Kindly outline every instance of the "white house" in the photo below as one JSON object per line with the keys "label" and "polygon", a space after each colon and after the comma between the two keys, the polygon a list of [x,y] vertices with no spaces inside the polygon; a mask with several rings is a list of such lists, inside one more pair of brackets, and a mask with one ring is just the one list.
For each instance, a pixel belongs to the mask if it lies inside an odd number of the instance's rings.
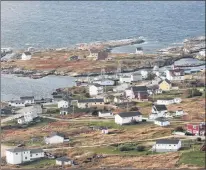
{"label": "white house", "polygon": [[107,128],[103,128],[105,129],[102,129],[101,133],[102,131],[102,134],[108,134],[109,132]]}
{"label": "white house", "polygon": [[22,102],[23,100],[25,104],[34,104],[35,103],[34,100],[34,96],[23,96],[25,97],[20,97],[20,99]]}
{"label": "white house", "polygon": [[125,124],[129,124],[133,122],[141,122],[142,120],[142,114],[139,112],[121,112],[123,113],[116,114],[115,117],[115,123],[121,125]]}
{"label": "white house", "polygon": [[201,56],[204,56],[205,58],[205,50],[203,50],[199,52],[200,57]]}
{"label": "white house", "polygon": [[57,132],[52,133],[50,136],[45,137],[44,140],[46,144],[55,144],[67,142],[69,141],[69,138],[65,138],[65,135]]}
{"label": "white house", "polygon": [[102,79],[104,80],[99,80],[93,81],[94,84],[98,84],[102,86],[112,86],[116,83],[115,82],[114,80],[106,79]]}
{"label": "white house", "polygon": [[172,70],[166,70],[166,78],[171,81],[180,81],[184,80],[184,71],[179,69],[176,69]]}
{"label": "white house", "polygon": [[174,98],[174,103],[176,103],[177,104],[182,102],[182,99],[180,98]]}
{"label": "white house", "polygon": [[98,113],[98,117],[113,117],[113,113],[110,111],[99,111]]}
{"label": "white house", "polygon": [[159,105],[169,105],[174,103],[174,99],[166,99],[164,100],[157,100],[156,104]]}
{"label": "white house", "polygon": [[24,101],[20,100],[13,100],[8,103],[10,105],[8,106],[19,107],[25,107],[25,105]]}
{"label": "white house", "polygon": [[27,51],[28,52],[24,52],[21,57],[22,60],[30,60],[32,56],[31,53]]}
{"label": "white house", "polygon": [[145,86],[133,86],[125,90],[125,94],[126,98],[131,99],[138,99],[140,101],[148,101],[148,91],[147,93],[148,88]]}
{"label": "white house", "polygon": [[165,117],[167,113],[167,109],[165,105],[153,105],[152,110],[152,114],[148,117],[151,119],[155,119],[159,117]]}
{"label": "white house", "polygon": [[25,117],[19,117],[21,118],[17,119],[17,123],[20,124],[25,124],[26,122],[24,118]]}
{"label": "white house", "polygon": [[114,103],[123,103],[128,102],[128,98],[127,100],[124,96],[115,96],[114,99]]}
{"label": "white house", "polygon": [[174,116],[183,116],[184,115],[184,111],[182,110],[177,110],[174,114]]}
{"label": "white house", "polygon": [[73,160],[70,159],[66,157],[59,157],[61,158],[57,158],[56,161],[56,165],[61,165],[59,166],[68,165],[72,165],[73,164]]}
{"label": "white house", "polygon": [[34,121],[32,120],[42,114],[42,109],[40,105],[35,105],[33,106],[23,108],[23,117],[20,118],[16,121],[20,124],[28,123],[32,121]]}
{"label": "white house", "polygon": [[100,106],[104,106],[104,99],[90,98],[91,99],[78,100],[77,107],[80,108],[87,108]]}
{"label": "white house", "polygon": [[142,70],[141,73],[143,79],[149,78],[148,77],[148,71],[144,70]]}
{"label": "white house", "polygon": [[161,126],[166,126],[170,125],[170,122],[168,121],[169,120],[164,117],[159,117],[154,120],[154,124]]}
{"label": "white house", "polygon": [[155,145],[151,148],[155,151],[158,152],[173,152],[178,151],[181,147],[181,141],[176,139],[159,139],[161,140],[157,140]]}
{"label": "white house", "polygon": [[34,149],[18,148],[14,148],[12,149],[7,149],[6,152],[6,162],[9,164],[20,164],[31,161],[42,158],[44,157],[44,153],[42,149]]}
{"label": "white house", "polygon": [[95,96],[103,93],[103,86],[102,86],[98,84],[93,84],[95,85],[89,85],[89,92],[90,96]]}
{"label": "white house", "polygon": [[58,102],[58,108],[68,108],[69,106],[69,102],[64,100],[62,100]]}
{"label": "white house", "polygon": [[143,49],[140,47],[136,47],[136,49],[135,54],[142,55],[143,55]]}
{"label": "white house", "polygon": [[67,115],[68,113],[72,113],[72,112],[71,108],[60,108],[60,115]]}
{"label": "white house", "polygon": [[156,104],[157,103],[159,105],[168,105],[176,103],[176,104],[181,103],[182,99],[180,98],[175,98],[173,99],[169,99],[161,100],[157,100]]}
{"label": "white house", "polygon": [[121,84],[124,83],[131,83],[132,82],[131,77],[132,76],[128,76],[124,75],[125,76],[120,76],[119,81]]}
{"label": "white house", "polygon": [[141,73],[133,73],[131,76],[131,81],[134,82],[141,81],[142,80],[142,76]]}
{"label": "white house", "polygon": [[113,89],[114,92],[121,92],[126,90],[129,86],[127,83],[122,83],[124,84],[121,84],[117,86],[114,88]]}

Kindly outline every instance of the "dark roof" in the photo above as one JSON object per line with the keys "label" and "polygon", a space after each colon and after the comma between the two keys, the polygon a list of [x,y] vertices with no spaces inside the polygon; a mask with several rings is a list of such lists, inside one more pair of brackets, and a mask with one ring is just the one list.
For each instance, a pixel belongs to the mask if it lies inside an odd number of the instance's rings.
{"label": "dark roof", "polygon": [[54,132],[49,136],[47,137],[60,136],[64,138],[66,136],[63,134],[58,132]]}
{"label": "dark roof", "polygon": [[53,95],[53,98],[63,98],[63,96],[61,95]]}
{"label": "dark roof", "polygon": [[30,55],[32,54],[28,51],[24,52],[25,55]]}
{"label": "dark roof", "polygon": [[164,80],[165,81],[169,84],[173,84],[167,79],[163,80],[162,80],[157,84],[161,84]]}
{"label": "dark roof", "polygon": [[89,85],[93,85],[97,87],[102,87],[102,86],[96,83],[92,84]]}
{"label": "dark roof", "polygon": [[1,114],[12,114],[12,110],[9,108],[5,108],[1,109]]}
{"label": "dark roof", "polygon": [[164,117],[159,117],[154,120],[162,122],[168,121],[169,120]]}
{"label": "dark roof", "polygon": [[90,53],[98,53],[100,51],[97,49],[92,48],[94,49],[90,49]]}
{"label": "dark roof", "polygon": [[68,161],[70,161],[72,160],[67,157],[61,157],[56,159],[57,161],[61,161],[66,162]]}
{"label": "dark roof", "polygon": [[141,113],[137,111],[138,112],[124,112],[117,114],[121,117],[129,117],[143,115]]}
{"label": "dark roof", "polygon": [[78,100],[78,103],[85,103],[98,102],[104,102],[104,100],[102,99],[86,99],[82,100]]}
{"label": "dark roof", "polygon": [[21,100],[14,100],[10,101],[10,103],[23,103],[25,101]]}
{"label": "dark roof", "polygon": [[154,105],[154,107],[155,107],[157,111],[162,111],[167,110],[167,107],[164,105]]}
{"label": "dark roof", "polygon": [[27,100],[32,99],[33,101],[34,97],[35,96],[24,96],[19,98],[22,100]]}
{"label": "dark roof", "polygon": [[43,149],[39,148],[35,149],[30,149],[30,153],[38,153],[43,152]]}
{"label": "dark roof", "polygon": [[102,114],[112,113],[110,112],[112,111],[108,111],[104,110],[102,111],[98,111]]}
{"label": "dark roof", "polygon": [[7,151],[14,152],[18,152],[29,151],[29,149],[17,147],[18,148],[7,149]]}
{"label": "dark roof", "polygon": [[132,87],[131,87],[134,92],[146,92],[147,91],[147,87],[145,86],[134,86]]}
{"label": "dark roof", "polygon": [[143,50],[143,48],[141,47],[136,47],[136,50],[141,51],[139,50]]}
{"label": "dark roof", "polygon": [[161,140],[157,140],[156,143],[157,144],[178,144],[180,140],[176,139],[159,139]]}
{"label": "dark roof", "polygon": [[105,60],[108,56],[108,52],[104,51],[102,51],[98,53],[98,60]]}

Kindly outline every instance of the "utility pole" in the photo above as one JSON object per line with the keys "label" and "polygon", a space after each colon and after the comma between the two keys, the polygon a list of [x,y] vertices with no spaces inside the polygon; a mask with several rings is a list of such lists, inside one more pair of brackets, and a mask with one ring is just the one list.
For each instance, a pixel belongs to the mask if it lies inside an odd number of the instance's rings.
{"label": "utility pole", "polygon": [[73,116],[74,114],[74,104],[73,106]]}

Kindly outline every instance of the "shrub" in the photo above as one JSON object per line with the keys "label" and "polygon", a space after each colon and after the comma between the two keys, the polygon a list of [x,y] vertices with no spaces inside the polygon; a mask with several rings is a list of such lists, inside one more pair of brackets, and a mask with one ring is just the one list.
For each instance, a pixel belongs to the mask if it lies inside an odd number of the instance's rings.
{"label": "shrub", "polygon": [[145,150],[145,146],[137,146],[137,151],[141,151],[140,152]]}
{"label": "shrub", "polygon": [[135,150],[135,144],[122,144],[121,146],[120,144],[119,150],[122,151],[128,151]]}
{"label": "shrub", "polygon": [[177,128],[176,126],[175,131],[180,132],[184,132],[184,129],[180,126],[178,127]]}
{"label": "shrub", "polygon": [[197,96],[202,96],[202,94],[199,90],[195,89],[189,89],[187,90],[183,93],[184,97],[189,98]]}
{"label": "shrub", "polygon": [[199,142],[201,141],[201,138],[199,136],[196,140]]}

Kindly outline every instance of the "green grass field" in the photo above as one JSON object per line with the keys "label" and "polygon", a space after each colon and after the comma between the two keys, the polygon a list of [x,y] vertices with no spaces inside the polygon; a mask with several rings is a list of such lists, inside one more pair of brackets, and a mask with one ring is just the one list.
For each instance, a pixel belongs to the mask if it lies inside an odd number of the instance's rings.
{"label": "green grass field", "polygon": [[180,158],[179,163],[179,164],[183,164],[192,165],[200,167],[205,167],[205,152],[203,151],[190,151],[188,152],[183,152]]}
{"label": "green grass field", "polygon": [[42,159],[31,162],[29,162],[25,164],[24,164],[20,167],[27,169],[43,168],[52,168],[50,167],[55,166],[55,160],[53,159],[48,159],[42,158]]}

